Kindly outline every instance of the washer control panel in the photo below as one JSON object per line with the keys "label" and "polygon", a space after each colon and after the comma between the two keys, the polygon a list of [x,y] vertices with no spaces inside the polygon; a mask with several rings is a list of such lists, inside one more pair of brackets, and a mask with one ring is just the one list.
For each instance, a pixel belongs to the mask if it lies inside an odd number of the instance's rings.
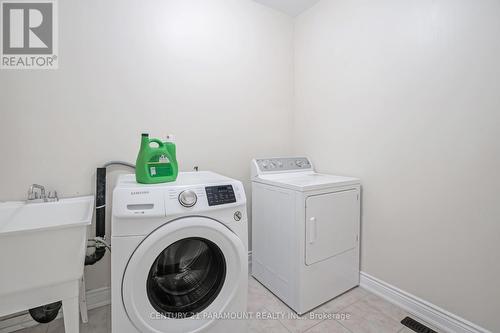
{"label": "washer control panel", "polygon": [[312,166],[308,158],[302,157],[295,158],[277,158],[261,159],[257,159],[256,162],[258,167],[261,172],[274,172],[285,171],[302,170],[311,169]]}
{"label": "washer control panel", "polygon": [[208,204],[209,206],[213,206],[236,202],[236,198],[234,190],[232,185],[219,185],[213,186],[205,187],[205,191],[207,196]]}
{"label": "washer control panel", "polygon": [[[167,216],[174,217],[187,214],[202,215],[209,211],[226,210],[230,213],[231,221],[236,210],[242,212],[242,219],[246,218],[245,213],[246,197],[242,182],[205,171],[200,171],[196,173],[184,173],[181,178],[181,183],[152,184],[146,185],[136,183],[135,174],[121,175],[113,192],[113,204],[112,211],[113,217],[122,219],[137,218],[159,218]],[[128,226],[125,219],[119,221]]]}

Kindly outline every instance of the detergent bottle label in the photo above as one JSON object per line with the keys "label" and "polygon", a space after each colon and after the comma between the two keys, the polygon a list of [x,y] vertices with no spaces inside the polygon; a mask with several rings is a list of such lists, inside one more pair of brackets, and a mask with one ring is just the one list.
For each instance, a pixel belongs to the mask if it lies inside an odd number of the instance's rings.
{"label": "detergent bottle label", "polygon": [[172,175],[173,171],[172,169],[172,165],[167,157],[163,155],[159,156],[155,156],[150,160],[148,164],[149,170],[149,175],[152,177],[163,177]]}

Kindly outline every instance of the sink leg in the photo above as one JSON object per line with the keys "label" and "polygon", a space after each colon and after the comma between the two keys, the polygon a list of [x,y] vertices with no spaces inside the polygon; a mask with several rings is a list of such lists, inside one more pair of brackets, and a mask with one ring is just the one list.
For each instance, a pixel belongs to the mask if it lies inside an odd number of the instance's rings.
{"label": "sink leg", "polygon": [[63,309],[63,314],[65,330],[66,333],[79,333],[79,297],[74,297],[72,298],[66,299],[62,301]]}
{"label": "sink leg", "polygon": [[83,276],[80,282],[80,298],[79,303],[81,319],[84,324],[88,323],[88,315],[86,299],[86,293],[85,280]]}

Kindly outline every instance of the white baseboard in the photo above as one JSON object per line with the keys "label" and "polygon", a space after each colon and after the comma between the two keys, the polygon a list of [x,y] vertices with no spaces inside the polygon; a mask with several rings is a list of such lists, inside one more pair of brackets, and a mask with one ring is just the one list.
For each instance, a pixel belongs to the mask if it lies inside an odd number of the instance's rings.
{"label": "white baseboard", "polygon": [[[36,321],[34,321],[27,311],[19,314],[15,316],[10,316],[5,319],[0,321],[0,333],[9,333],[21,329],[34,326],[38,324]],[[87,305],[87,309],[90,310],[107,305],[111,303],[111,289],[108,287],[101,288],[87,291],[86,295]],[[56,319],[62,318],[62,311],[60,311]]]}
{"label": "white baseboard", "polygon": [[371,292],[402,308],[441,330],[445,332],[454,333],[493,333],[467,320],[449,312],[437,306],[393,286],[366,273],[361,272],[360,281],[361,286]]}

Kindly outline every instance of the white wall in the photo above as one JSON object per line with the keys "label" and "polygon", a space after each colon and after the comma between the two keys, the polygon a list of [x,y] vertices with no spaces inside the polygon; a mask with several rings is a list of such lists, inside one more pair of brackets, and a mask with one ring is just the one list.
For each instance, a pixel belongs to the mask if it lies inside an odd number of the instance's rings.
{"label": "white wall", "polygon": [[[292,49],[293,28],[291,18],[249,0],[199,0],[97,1],[59,1],[60,19],[60,69],[53,71],[0,71],[0,151],[2,155],[0,170],[0,200],[24,199],[29,185],[36,182],[57,188],[62,197],[93,193],[95,168],[109,160],[135,161],[142,130],[161,137],[171,132],[176,135],[180,168],[189,171],[196,164],[203,170],[213,170],[241,180],[248,186],[250,159],[257,155],[280,155],[291,151]],[[87,271],[87,287],[91,289],[109,285],[109,257]],[[117,173],[111,173],[112,181]]]}
{"label": "white wall", "polygon": [[295,46],[295,106],[294,145],[297,153],[310,155],[320,171],[359,176],[363,181],[362,270],[493,331],[500,332],[500,289],[498,284],[500,273],[500,173],[500,2],[492,0],[378,0],[324,0],[297,19]]}
{"label": "white wall", "polygon": [[[63,196],[93,193],[95,167],[115,158],[134,162],[142,130],[157,135],[176,133],[181,170],[190,170],[195,164],[248,182],[248,165],[252,156],[283,155],[292,152],[310,155],[320,171],[358,176],[363,179],[363,245],[362,270],[494,331],[499,331],[500,288],[498,288],[500,239],[499,171],[500,93],[500,19],[500,3],[495,0],[350,1],[324,0],[298,19],[295,26],[295,120],[292,126],[293,30],[292,19],[247,0],[210,0],[86,1],[71,0],[60,2],[60,69],[55,71],[0,71],[0,200],[24,199],[28,185],[37,181],[58,189]],[[109,285],[109,257],[86,272],[88,289]]]}

